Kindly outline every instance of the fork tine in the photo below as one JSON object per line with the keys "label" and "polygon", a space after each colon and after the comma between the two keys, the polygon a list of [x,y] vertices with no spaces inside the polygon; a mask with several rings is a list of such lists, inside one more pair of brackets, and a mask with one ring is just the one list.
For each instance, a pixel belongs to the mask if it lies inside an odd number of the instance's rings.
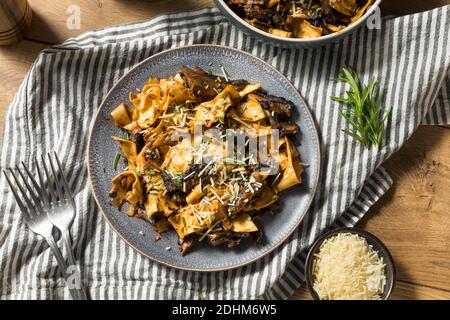
{"label": "fork tine", "polygon": [[72,192],[70,188],[67,180],[65,175],[64,174],[64,170],[63,172],[62,166],[56,153],[57,152],[54,152],[54,156],[56,160],[59,172],[61,173],[62,181],[64,186],[66,198],[74,199],[73,198]]}
{"label": "fork tine", "polygon": [[44,168],[44,171],[46,175],[47,180],[48,188],[50,195],[50,202],[53,201],[57,202],[57,198],[55,193],[53,189],[53,183],[51,180],[51,176],[47,167],[46,162],[45,164],[45,159],[43,155],[41,155],[42,164]]}
{"label": "fork tine", "polygon": [[[36,158],[35,156],[34,161],[38,175],[40,186],[41,191],[42,189],[41,195],[43,199],[44,204],[48,209],[50,200],[48,195],[47,192],[43,191],[45,190],[45,185],[42,172],[38,163],[37,156]],[[26,170],[28,171],[27,168]]]}
{"label": "fork tine", "polygon": [[[41,209],[45,208],[44,207],[43,204],[45,200],[45,193],[34,178],[32,174],[29,170],[25,165],[24,162],[21,162],[22,166],[31,182],[37,194],[33,192],[32,196],[34,197],[34,201],[38,203],[39,203]],[[21,170],[20,171],[17,165],[16,168],[19,172],[22,178],[25,182],[26,183],[29,190],[33,189],[28,185],[28,184]],[[40,199],[42,199],[42,203],[41,201]]]}
{"label": "fork tine", "polygon": [[[23,169],[25,170],[29,177],[38,194],[42,199],[42,203],[43,202],[45,206],[47,204],[44,202],[48,201],[48,197],[45,191],[44,187],[45,187],[43,183],[41,181],[40,185],[35,179],[29,169],[25,166],[24,162],[22,162]],[[38,175],[40,175],[40,170],[37,166]]]}
{"label": "fork tine", "polygon": [[[17,165],[15,167],[23,181],[28,191],[38,210],[42,210],[43,208],[41,204],[41,202],[33,189],[33,188],[28,182],[25,176],[22,172]],[[38,194],[39,193],[39,189],[37,189]],[[31,178],[31,175],[28,176]]]}
{"label": "fork tine", "polygon": [[3,173],[5,176],[7,181],[19,207],[22,212],[24,218],[28,223],[29,217],[30,219],[29,214],[21,200],[16,190],[16,189],[8,176],[6,171],[4,170],[3,169]]}
{"label": "fork tine", "polygon": [[10,174],[14,179],[17,185],[18,189],[19,189],[24,200],[29,210],[26,212],[29,212],[30,218],[38,213],[35,211],[33,203],[31,202],[26,193],[26,192],[21,185],[18,179],[11,169],[9,169]]}
{"label": "fork tine", "polygon": [[[47,156],[49,160],[50,166],[55,182],[56,189],[60,200],[61,201],[65,200],[60,179],[58,177],[58,173],[55,169],[50,153],[46,155]],[[62,174],[61,172],[60,174]]]}

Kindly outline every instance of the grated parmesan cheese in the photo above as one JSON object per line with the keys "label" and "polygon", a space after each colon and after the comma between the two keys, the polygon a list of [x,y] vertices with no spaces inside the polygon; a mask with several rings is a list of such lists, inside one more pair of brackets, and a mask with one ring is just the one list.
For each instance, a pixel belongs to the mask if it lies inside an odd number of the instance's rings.
{"label": "grated parmesan cheese", "polygon": [[324,241],[321,245],[318,252],[315,256],[313,263],[313,276],[314,278],[313,287],[321,300],[378,300],[383,292],[386,283],[385,266],[382,257],[380,258],[374,249],[369,245],[365,239],[355,234],[347,233],[340,233]]}

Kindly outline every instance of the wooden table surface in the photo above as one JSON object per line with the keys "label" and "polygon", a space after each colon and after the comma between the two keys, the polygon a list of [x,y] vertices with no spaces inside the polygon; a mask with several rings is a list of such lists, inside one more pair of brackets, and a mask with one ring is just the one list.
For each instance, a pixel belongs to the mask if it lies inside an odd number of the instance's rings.
{"label": "wooden table surface", "polygon": [[[398,268],[398,279],[393,299],[450,299],[450,128],[422,126],[398,153],[386,162],[385,166],[395,181],[393,187],[384,198],[371,209],[359,226],[377,235],[390,249]],[[214,5],[212,0],[64,0],[55,1],[29,0],[33,10],[33,20],[32,29],[25,40],[16,45],[8,47],[0,47],[0,132],[3,128],[3,118],[7,108],[25,75],[40,50],[86,31],[132,21],[146,19],[159,14],[184,10],[191,10]],[[390,0],[383,2],[383,13],[396,14],[403,14],[422,11],[450,3],[450,0]],[[68,8],[75,3],[81,10],[81,20],[80,29],[71,30],[67,28]],[[311,299],[305,288],[300,288],[292,298],[297,299]]]}

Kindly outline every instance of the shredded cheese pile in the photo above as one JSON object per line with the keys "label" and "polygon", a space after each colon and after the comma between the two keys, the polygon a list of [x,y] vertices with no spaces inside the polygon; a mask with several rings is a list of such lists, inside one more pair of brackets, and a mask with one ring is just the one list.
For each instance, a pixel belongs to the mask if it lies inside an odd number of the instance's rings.
{"label": "shredded cheese pile", "polygon": [[313,264],[313,288],[319,296],[321,300],[378,300],[383,292],[386,282],[384,262],[367,242],[366,240],[355,234],[347,233],[341,233],[324,241],[315,257]]}

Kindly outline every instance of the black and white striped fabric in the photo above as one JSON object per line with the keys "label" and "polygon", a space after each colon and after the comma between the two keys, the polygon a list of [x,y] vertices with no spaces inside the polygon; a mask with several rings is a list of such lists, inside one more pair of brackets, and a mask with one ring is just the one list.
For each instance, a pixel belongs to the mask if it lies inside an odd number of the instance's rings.
{"label": "black and white striped fabric", "polygon": [[[211,299],[287,298],[304,280],[303,270],[306,250],[313,240],[327,228],[339,226],[353,226],[390,187],[393,181],[380,165],[406,141],[420,124],[450,124],[450,40],[450,7],[446,6],[432,11],[383,21],[381,31],[364,28],[340,42],[320,48],[308,49],[283,49],[262,43],[240,32],[225,20],[216,9],[206,9],[193,12],[167,15],[147,21],[90,32],[43,51],[35,62],[12,103],[6,117],[0,168],[11,168],[22,161],[30,167],[32,157],[52,150],[56,151],[65,165],[71,185],[76,192],[77,217],[73,227],[75,250],[91,295],[94,299],[196,299],[201,296]],[[253,264],[232,271],[213,273],[184,272],[159,265],[142,256],[120,240],[103,218],[95,203],[87,183],[86,154],[87,137],[91,120],[102,99],[115,82],[136,63],[160,51],[179,46],[199,43],[220,44],[240,48],[264,59],[286,75],[306,100],[314,116],[321,139],[322,174],[314,203],[300,228],[278,249]],[[36,299],[69,298],[69,293],[58,271],[57,264],[46,243],[26,228],[3,176],[0,180],[0,296],[4,299]],[[381,149],[366,149],[340,131],[347,126],[339,114],[337,105],[328,97],[345,94],[344,84],[330,81],[345,63],[358,68],[366,83],[372,76],[381,79],[384,105],[393,107]]]}

